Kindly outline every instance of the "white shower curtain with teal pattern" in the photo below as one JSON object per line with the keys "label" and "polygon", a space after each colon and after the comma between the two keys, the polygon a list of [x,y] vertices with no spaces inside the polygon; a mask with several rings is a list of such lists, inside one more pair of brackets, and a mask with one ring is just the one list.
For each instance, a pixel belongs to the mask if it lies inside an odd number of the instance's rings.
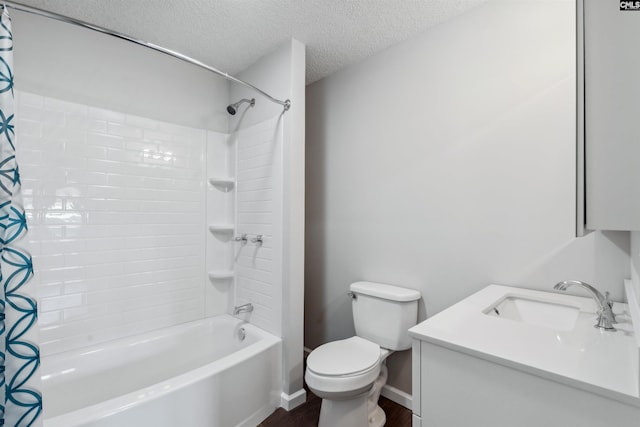
{"label": "white shower curtain with teal pattern", "polygon": [[22,203],[20,176],[15,154],[13,69],[13,39],[10,19],[6,9],[2,4],[0,20],[0,255],[0,280],[2,287],[0,298],[0,394],[4,397],[0,403],[0,426],[15,427],[41,426],[42,401],[41,394],[38,390],[40,382],[39,373],[39,349],[36,343],[37,333],[36,329],[37,309],[35,300],[25,294],[25,287],[33,275],[32,257],[20,244],[27,232],[26,216]]}

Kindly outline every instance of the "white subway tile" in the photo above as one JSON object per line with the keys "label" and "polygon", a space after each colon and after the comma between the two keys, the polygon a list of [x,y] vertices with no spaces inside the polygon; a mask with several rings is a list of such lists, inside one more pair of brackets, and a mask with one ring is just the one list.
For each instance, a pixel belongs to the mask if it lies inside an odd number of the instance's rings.
{"label": "white subway tile", "polygon": [[146,183],[146,178],[143,176],[116,174],[112,173],[105,176],[109,185],[116,187],[139,188],[146,188],[145,181]]}
{"label": "white subway tile", "polygon": [[247,191],[267,189],[273,189],[273,179],[269,177],[270,178],[261,178],[249,180],[243,180],[238,183],[238,191]]}
{"label": "white subway tile", "polygon": [[243,281],[247,284],[251,284],[256,285],[249,288],[258,288],[258,283],[260,288],[268,287],[267,288],[272,287],[273,279],[273,274],[270,272],[257,269],[258,268],[250,267],[238,266],[237,269],[238,272],[237,276],[239,281]]}
{"label": "white subway tile", "polygon": [[[54,284],[41,285],[35,288],[33,292],[33,296],[39,299],[55,297],[62,295],[62,284],[58,283]],[[37,270],[36,273],[37,275]]]}
{"label": "white subway tile", "polygon": [[73,129],[90,132],[107,133],[107,121],[89,118],[85,115],[74,113],[68,113],[66,116],[66,126]]}
{"label": "white subway tile", "polygon": [[238,181],[263,178],[267,177],[271,177],[273,175],[273,171],[271,166],[264,166],[266,167],[261,167],[250,169],[239,169],[238,174]]}
{"label": "white subway tile", "polygon": [[112,161],[121,162],[131,163],[136,164],[141,164],[145,162],[145,153],[141,151],[133,150],[126,150],[113,148],[109,148],[107,152],[107,159]]}
{"label": "white subway tile", "polygon": [[45,117],[45,111],[40,107],[34,107],[25,105],[18,108],[15,112],[15,118],[19,120],[22,119],[39,122],[43,122]]}
{"label": "white subway tile", "polygon": [[249,147],[243,147],[238,150],[238,158],[241,160],[247,160],[255,157],[262,156],[266,156],[273,159],[273,145],[270,143],[265,143]]}
{"label": "white subway tile", "polygon": [[[87,185],[108,185],[108,176],[104,173],[90,171],[86,169],[67,169],[65,172],[65,184],[72,184],[65,195],[69,197],[77,197],[83,194],[86,196],[86,191]],[[74,185],[79,184],[81,185]]]}
{"label": "white subway tile", "polygon": [[273,200],[267,200],[265,201],[243,201],[238,203],[238,212],[253,212],[272,213],[274,208],[273,207]]}
{"label": "white subway tile", "polygon": [[58,127],[62,127],[66,126],[66,117],[64,112],[47,110],[44,110],[43,118],[42,121],[45,122],[46,126]]}
{"label": "white subway tile", "polygon": [[34,121],[32,120],[20,119],[16,128],[17,130],[17,138],[19,139],[26,136],[36,137],[38,138],[42,137],[43,126],[43,122]]}
{"label": "white subway tile", "polygon": [[58,212],[46,211],[43,216],[43,224],[48,225],[65,224],[81,224],[84,222],[83,218],[83,214],[76,212]]}
{"label": "white subway tile", "polygon": [[34,268],[39,271],[39,270],[55,268],[60,268],[65,267],[65,258],[64,254],[52,254],[36,255],[32,254]]}
{"label": "white subway tile", "polygon": [[94,119],[102,120],[115,123],[119,123],[121,124],[126,122],[126,115],[122,113],[94,107],[88,107],[88,117]]}
{"label": "white subway tile", "polygon": [[238,215],[238,219],[239,223],[265,224],[272,224],[273,220],[273,215],[270,213],[255,213],[251,212],[247,213],[241,212]]}
{"label": "white subway tile", "polygon": [[64,309],[62,312],[62,316],[65,322],[87,319],[95,318],[99,316],[104,316],[108,314],[107,306],[99,306],[101,305],[93,306],[85,305],[85,306],[73,308]]}
{"label": "white subway tile", "polygon": [[99,277],[97,278],[89,278],[81,280],[67,281],[63,286],[63,294],[85,294],[92,291],[97,291],[102,289],[106,289],[109,285],[107,277]]}
{"label": "white subway tile", "polygon": [[273,271],[273,263],[271,259],[259,258],[251,256],[240,256],[237,260],[238,271],[242,271],[241,267],[246,267],[264,271],[271,272]]}
{"label": "white subway tile", "polygon": [[66,267],[62,268],[49,269],[40,271],[40,280],[42,284],[57,283],[64,282],[66,279],[71,281],[84,279],[85,275],[84,267]]}
{"label": "white subway tile", "polygon": [[48,340],[46,341],[39,337],[40,340],[39,345],[41,355],[52,354],[58,353],[64,351],[65,351],[64,340]]}
{"label": "white subway tile", "polygon": [[102,278],[100,277],[122,274],[125,272],[125,264],[121,262],[116,262],[118,263],[99,264],[83,266],[84,272],[86,278],[91,279]]}
{"label": "white subway tile", "polygon": [[252,201],[252,202],[257,201],[268,201],[273,200],[273,190],[270,189],[266,190],[244,191],[238,191],[238,195],[237,197],[239,202]]}
{"label": "white subway tile", "polygon": [[83,298],[82,294],[74,294],[72,295],[66,295],[53,297],[41,298],[40,301],[40,307],[42,312],[46,312],[55,310],[59,310],[67,308],[80,306],[83,302]]}
{"label": "white subway tile", "polygon": [[49,248],[44,246],[44,242],[61,239],[64,238],[64,226],[49,226],[45,227],[41,226],[30,226],[29,233],[29,238],[33,241],[37,241],[41,242],[42,248],[43,253],[55,253],[58,251],[54,248],[52,252]]}
{"label": "white subway tile", "polygon": [[87,144],[97,145],[105,147],[109,147],[120,148],[124,146],[124,138],[117,136],[110,135],[101,133],[94,133],[92,132],[87,134]]}
{"label": "white subway tile", "polygon": [[43,96],[21,91],[16,91],[16,103],[19,110],[21,107],[25,106],[27,107],[44,108],[44,98]]}
{"label": "white subway tile", "polygon": [[86,132],[76,129],[68,128],[59,123],[44,121],[42,128],[43,139],[47,140],[47,144],[54,142],[66,142],[68,141],[80,143],[84,143],[87,139]]}
{"label": "white subway tile", "polygon": [[65,145],[65,157],[68,158],[72,156],[73,165],[77,167],[82,164],[82,161],[86,158],[106,159],[108,149],[104,147],[84,144],[84,140],[82,143],[74,142],[67,142]]}
{"label": "white subway tile", "polygon": [[46,326],[53,325],[60,322],[62,318],[60,311],[51,311],[53,312],[42,313],[42,312],[38,314],[38,324],[41,326]]}
{"label": "white subway tile", "polygon": [[272,156],[268,155],[258,156],[239,160],[239,169],[247,170],[264,167],[271,166],[273,162]]}
{"label": "white subway tile", "polygon": [[77,347],[204,316],[205,284],[205,188],[204,153],[207,132],[106,110],[20,93],[18,104],[27,107],[22,113],[24,125],[16,128],[23,143],[19,146],[27,215],[31,219],[29,240],[36,248],[34,258],[36,276],[32,282],[40,301],[43,354]]}
{"label": "white subway tile", "polygon": [[128,139],[124,141],[124,148],[128,150],[136,151],[142,154],[147,153],[152,153],[156,152],[160,150],[158,144],[158,143],[152,141],[146,140],[138,140]]}
{"label": "white subway tile", "polygon": [[107,132],[109,135],[122,137],[127,138],[134,138],[141,139],[143,136],[143,130],[139,128],[121,124],[117,123],[109,122],[107,125]]}
{"label": "white subway tile", "polygon": [[62,112],[69,112],[79,114],[86,114],[88,107],[84,105],[52,98],[44,98],[44,108],[47,110]]}
{"label": "white subway tile", "polygon": [[[125,123],[130,126],[135,127],[152,130],[158,129],[158,122],[155,120],[138,116],[126,115],[125,119]],[[146,131],[145,134],[146,136]]]}
{"label": "white subway tile", "polygon": [[144,130],[143,136],[145,140],[155,142],[153,143],[160,142],[169,142],[173,141],[173,136],[165,132],[161,132],[153,130]]}

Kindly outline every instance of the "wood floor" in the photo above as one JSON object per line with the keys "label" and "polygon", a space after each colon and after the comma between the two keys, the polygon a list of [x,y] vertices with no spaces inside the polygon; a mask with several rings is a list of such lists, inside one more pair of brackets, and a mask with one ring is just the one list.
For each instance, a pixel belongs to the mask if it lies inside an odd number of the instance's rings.
{"label": "wood floor", "polygon": [[[312,427],[317,426],[321,403],[321,399],[311,393],[307,389],[307,401],[302,405],[289,412],[281,408],[277,409],[271,416],[261,423],[258,427]],[[383,397],[380,397],[379,404],[384,411],[387,419],[385,427],[410,427],[412,414],[410,410]]]}

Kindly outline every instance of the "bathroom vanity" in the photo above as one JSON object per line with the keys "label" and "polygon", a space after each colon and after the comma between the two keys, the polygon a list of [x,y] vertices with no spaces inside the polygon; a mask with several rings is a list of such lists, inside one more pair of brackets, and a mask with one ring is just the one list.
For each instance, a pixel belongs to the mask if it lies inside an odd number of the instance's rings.
{"label": "bathroom vanity", "polygon": [[413,340],[413,427],[429,427],[446,426],[537,427],[542,426],[583,427],[608,425],[623,427],[640,426],[639,363],[639,338],[633,327],[632,317],[637,326],[640,314],[634,289],[630,282],[625,284],[629,305],[615,302],[613,309],[617,318],[616,331],[606,331],[593,327],[597,320],[597,302],[591,298],[496,285],[491,285],[410,329]]}

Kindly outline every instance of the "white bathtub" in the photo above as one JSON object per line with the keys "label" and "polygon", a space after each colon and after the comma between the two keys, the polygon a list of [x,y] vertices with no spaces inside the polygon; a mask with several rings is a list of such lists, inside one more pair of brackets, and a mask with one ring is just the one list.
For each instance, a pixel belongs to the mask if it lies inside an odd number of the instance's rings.
{"label": "white bathtub", "polygon": [[[254,427],[276,409],[279,403],[281,388],[281,340],[253,326],[226,315],[222,315],[165,329],[43,358],[42,363],[42,386],[44,406],[44,427]],[[239,328],[244,328],[246,335],[244,341],[239,338]]]}

